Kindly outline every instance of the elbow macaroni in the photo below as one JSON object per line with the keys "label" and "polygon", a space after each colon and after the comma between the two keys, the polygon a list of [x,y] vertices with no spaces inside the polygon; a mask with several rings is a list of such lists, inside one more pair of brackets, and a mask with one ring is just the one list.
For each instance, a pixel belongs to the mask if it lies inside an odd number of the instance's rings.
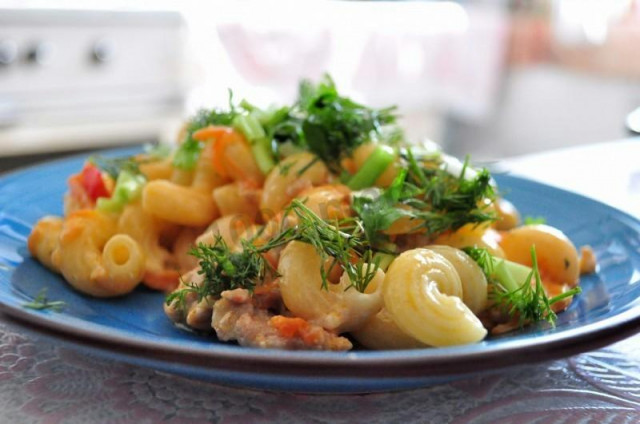
{"label": "elbow macaroni", "polygon": [[28,248],[31,254],[37,258],[40,262],[50,269],[59,272],[52,260],[52,255],[59,243],[59,237],[63,227],[64,221],[62,218],[53,216],[45,216],[37,222],[28,238]]}
{"label": "elbow macaroni", "polygon": [[154,180],[147,183],[143,189],[142,198],[142,205],[145,211],[157,217],[172,223],[188,226],[206,226],[218,216],[218,211],[211,195],[164,180]]}
{"label": "elbow macaroni", "polygon": [[313,186],[321,185],[327,182],[329,177],[329,172],[325,164],[319,160],[312,154],[307,152],[303,152],[288,157],[278,164],[269,174],[266,179],[264,184],[260,206],[263,215],[267,220],[279,212],[298,194],[303,190]]}
{"label": "elbow macaroni", "polygon": [[138,244],[127,235],[116,235],[116,223],[112,218],[94,210],[81,210],[70,215],[65,221],[59,236],[59,244],[53,252],[51,259],[53,264],[70,284],[80,291],[98,297],[108,297],[126,294],[135,288],[140,281],[144,269],[142,252]]}
{"label": "elbow macaroni", "polygon": [[322,287],[322,281],[320,271],[321,259],[313,246],[301,242],[293,241],[287,245],[280,257],[278,271],[281,276],[279,284],[285,306],[297,316],[318,324],[328,330],[332,330],[339,333],[351,331],[359,328],[373,315],[382,308],[382,282],[384,278],[384,272],[378,269],[366,292],[361,293],[354,289],[345,290],[350,283],[346,273],[342,275],[338,284],[329,284],[325,291]]}

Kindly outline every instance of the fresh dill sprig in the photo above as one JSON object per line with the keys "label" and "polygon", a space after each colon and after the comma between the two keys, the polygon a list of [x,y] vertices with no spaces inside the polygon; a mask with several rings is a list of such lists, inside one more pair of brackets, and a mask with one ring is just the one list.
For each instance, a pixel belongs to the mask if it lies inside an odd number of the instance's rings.
{"label": "fresh dill sprig", "polygon": [[[232,250],[220,235],[216,236],[213,245],[200,244],[188,253],[197,258],[200,267],[199,274],[203,275],[203,280],[201,284],[197,284],[190,281],[182,282],[182,288],[171,293],[164,299],[167,305],[174,303],[180,309],[184,310],[186,303],[186,296],[190,293],[196,294],[198,302],[211,296],[215,298],[220,296],[223,291],[239,288],[243,288],[252,292],[258,283],[268,277],[274,278],[278,276],[277,272],[265,258],[263,253],[286,244],[294,239],[294,228],[289,228],[282,231],[264,243],[256,246],[253,242],[262,235],[261,231],[251,239],[242,241],[242,249],[238,251]],[[280,226],[284,227],[284,218]]]}
{"label": "fresh dill sprig", "polygon": [[[493,200],[495,195],[491,182],[491,176],[488,170],[482,169],[473,178],[466,178],[465,173],[468,166],[467,159],[459,176],[454,176],[440,167],[418,166],[416,162],[410,165],[408,178],[409,184],[414,183],[415,191],[404,203],[416,209],[415,217],[424,221],[423,225],[429,234],[436,235],[448,230],[456,230],[469,223],[480,223],[495,220],[495,214],[489,211],[483,203],[485,199]],[[408,158],[410,163],[415,161],[410,153]]]}
{"label": "fresh dill sprig", "polygon": [[557,317],[551,306],[555,303],[568,297],[581,293],[580,287],[576,287],[550,299],[547,296],[541,279],[535,247],[531,246],[532,266],[523,281],[515,283],[514,289],[514,283],[507,280],[513,278],[512,273],[522,275],[522,266],[493,256],[484,248],[471,247],[463,249],[481,268],[491,283],[492,288],[490,296],[498,308],[508,313],[510,317],[518,319],[518,323],[521,327],[528,323],[534,323],[542,321],[546,321],[554,327]]}
{"label": "fresh dill sprig", "polygon": [[[286,218],[291,215],[297,218],[297,224],[284,229],[262,244],[254,244],[255,239],[261,236],[260,232],[252,239],[243,241],[241,251],[231,250],[220,235],[216,237],[213,245],[201,244],[191,250],[190,254],[198,258],[200,269],[198,273],[204,276],[202,283],[182,282],[182,288],[173,292],[166,297],[167,306],[173,303],[184,310],[188,293],[196,293],[198,302],[210,296],[219,297],[223,291],[241,288],[252,291],[259,282],[270,276],[274,278],[278,276],[277,272],[265,258],[263,254],[275,248],[283,246],[295,240],[312,244],[322,259],[322,263],[332,257],[334,266],[340,266],[349,277],[351,283],[346,289],[353,288],[363,293],[374,277],[379,266],[379,258],[374,258],[372,250],[368,249],[362,226],[352,220],[346,219],[332,224],[321,219],[300,200],[295,199],[285,211],[280,228],[284,228]],[[319,271],[322,277],[322,287],[328,289],[328,270],[322,265]]]}
{"label": "fresh dill sprig", "polygon": [[[522,326],[529,322],[537,322],[545,320],[554,325],[557,318],[556,314],[551,308],[551,304],[544,290],[541,280],[534,246],[531,250],[532,260],[532,270],[526,279],[519,288],[514,291],[507,290],[499,284],[494,285],[493,298],[502,309],[507,311],[511,317],[517,316],[519,325]],[[533,277],[535,284],[530,284]]]}
{"label": "fresh dill sprig", "polygon": [[477,224],[494,220],[496,215],[487,209],[483,200],[495,198],[488,170],[481,170],[472,178],[465,178],[466,164],[459,176],[453,176],[437,164],[419,163],[408,148],[405,157],[408,167],[402,170],[390,186],[376,196],[355,194],[352,206],[363,222],[368,240],[372,246],[382,250],[384,245],[388,242],[388,238],[383,232],[399,219],[405,217],[415,222],[415,229],[425,229],[428,236],[435,236],[449,230],[456,230],[469,223]]}
{"label": "fresh dill sprig", "polygon": [[29,309],[40,310],[52,310],[56,312],[59,312],[65,308],[67,304],[63,301],[52,301],[47,298],[47,288],[42,288],[31,302],[23,303],[22,306]]}
{"label": "fresh dill sprig", "polygon": [[174,291],[166,297],[166,303],[170,304],[176,301],[180,308],[185,306],[185,296],[189,293],[196,293],[198,302],[210,296],[219,297],[223,291],[241,288],[253,291],[257,281],[263,279],[269,268],[266,261],[256,249],[249,249],[247,244],[241,252],[232,251],[221,236],[217,236],[212,245],[200,243],[188,253],[197,258],[200,268],[198,273],[204,276],[201,284],[196,284],[192,282],[183,282],[184,288]]}
{"label": "fresh dill sprig", "polygon": [[492,279],[494,278],[494,262],[495,258],[491,254],[486,248],[472,247],[467,247],[462,249],[465,253],[473,259],[480,267],[487,278]]}
{"label": "fresh dill sprig", "polygon": [[382,232],[387,229],[396,221],[402,217],[412,217],[412,212],[405,208],[400,207],[401,201],[407,194],[406,192],[405,179],[407,174],[407,170],[402,170],[389,187],[383,191],[369,189],[353,196],[352,207],[362,221],[362,225],[365,234],[370,245],[384,251],[383,246],[388,243],[388,237]]}
{"label": "fresh dill sprig", "polygon": [[[356,225],[350,220],[337,221],[332,224],[320,218],[301,201],[296,199],[291,204],[288,210],[292,212],[298,217],[299,221],[295,228],[295,239],[312,244],[321,258],[323,263],[330,258],[334,259],[331,268],[335,265],[339,265],[349,277],[351,283],[347,289],[352,287],[363,293],[374,277],[379,266],[377,260],[373,260],[371,248],[369,250],[361,225]],[[326,268],[321,265],[322,287],[328,289],[328,277]],[[345,223],[348,228],[343,228]]]}

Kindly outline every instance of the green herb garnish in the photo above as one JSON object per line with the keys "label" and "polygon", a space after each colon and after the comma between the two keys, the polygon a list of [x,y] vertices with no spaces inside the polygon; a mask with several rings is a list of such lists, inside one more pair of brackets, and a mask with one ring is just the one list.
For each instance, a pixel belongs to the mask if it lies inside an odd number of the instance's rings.
{"label": "green herb garnish", "polygon": [[348,187],[353,190],[360,190],[374,185],[376,181],[386,170],[388,166],[392,164],[395,159],[395,155],[392,149],[386,146],[377,146],[358,171],[357,173],[350,178],[347,184]]}
{"label": "green herb garnish", "polygon": [[113,192],[109,198],[102,197],[97,200],[96,207],[99,210],[105,212],[121,212],[125,205],[138,199],[142,194],[143,189],[147,181],[146,177],[142,174],[133,174],[126,170],[122,170],[118,176],[114,187]]}
{"label": "green herb garnish", "polygon": [[581,293],[580,287],[576,287],[550,299],[546,294],[541,280],[535,247],[531,246],[532,268],[492,256],[485,248],[464,248],[465,252],[478,263],[490,282],[492,287],[490,295],[498,308],[506,312],[513,318],[517,317],[521,327],[528,323],[534,323],[542,321],[546,321],[552,325],[556,322],[557,316],[550,306],[565,298]]}
{"label": "green herb garnish", "polygon": [[303,117],[302,124],[302,129],[306,146],[323,160],[334,173],[341,173],[340,159],[350,154],[359,146],[375,137],[382,137],[382,127],[396,122],[395,107],[376,110],[362,105],[346,97],[339,94],[332,79],[326,74],[320,84],[314,85],[307,81],[303,81],[300,86],[300,93],[297,106]]}
{"label": "green herb garnish", "polygon": [[22,306],[29,309],[40,310],[52,310],[56,312],[59,312],[66,307],[66,303],[63,301],[52,301],[48,299],[46,295],[47,291],[47,288],[42,288],[31,302],[23,303]]}
{"label": "green herb garnish", "polygon": [[[347,274],[351,282],[350,286],[363,293],[375,275],[378,268],[378,259],[374,260],[372,250],[368,248],[368,244],[364,235],[362,226],[351,220],[336,221],[332,224],[320,218],[301,201],[296,199],[289,208],[299,219],[298,225],[294,227],[293,238],[313,245],[321,257],[323,263],[328,259],[333,258],[333,264],[330,268],[336,265],[340,266]],[[321,265],[321,272],[323,288],[328,288],[327,270]]]}
{"label": "green herb garnish", "polygon": [[[262,234],[257,235],[251,240],[244,240],[240,251],[231,250],[219,235],[213,245],[200,244],[189,253],[199,259],[200,270],[198,271],[204,278],[202,284],[198,285],[191,282],[183,282],[183,288],[168,295],[166,299],[167,305],[176,302],[179,308],[184,308],[187,294],[196,293],[199,302],[209,296],[216,298],[224,291],[241,288],[253,291],[257,283],[264,280],[268,276],[277,277],[277,272],[262,255],[266,252],[295,240],[312,244],[324,262],[331,257],[333,261],[332,266],[340,266],[349,277],[351,282],[349,287],[364,292],[376,273],[381,259],[373,256],[372,250],[368,249],[361,225],[348,219],[330,224],[319,217],[299,200],[294,200],[285,211],[282,227],[288,215],[295,215],[298,221],[297,225],[283,230],[264,244],[254,245],[253,241]],[[321,265],[322,287],[327,289],[329,284],[327,270]]]}
{"label": "green herb garnish", "polygon": [[524,225],[533,225],[546,224],[546,222],[547,222],[545,218],[540,216],[533,217],[531,216],[528,216],[523,219]]}
{"label": "green herb garnish", "polygon": [[215,125],[232,126],[232,123],[238,114],[238,112],[233,104],[233,94],[230,89],[229,94],[229,110],[215,109],[201,109],[187,122],[185,138],[176,151],[173,160],[173,166],[179,169],[186,170],[191,170],[195,167],[203,146],[203,144],[192,137],[193,133],[210,125]]}
{"label": "green herb garnish", "polygon": [[358,193],[354,195],[353,208],[361,219],[371,245],[379,248],[387,242],[387,238],[382,232],[388,229],[398,219],[406,217],[415,222],[415,229],[425,229],[428,236],[435,236],[449,230],[456,230],[469,223],[477,224],[494,220],[496,216],[481,205],[483,201],[495,197],[490,181],[490,173],[486,170],[481,170],[472,178],[465,178],[466,164],[459,176],[454,176],[441,168],[437,162],[429,163],[418,163],[409,149],[406,154],[407,168],[402,170],[392,184],[378,196],[364,195]]}

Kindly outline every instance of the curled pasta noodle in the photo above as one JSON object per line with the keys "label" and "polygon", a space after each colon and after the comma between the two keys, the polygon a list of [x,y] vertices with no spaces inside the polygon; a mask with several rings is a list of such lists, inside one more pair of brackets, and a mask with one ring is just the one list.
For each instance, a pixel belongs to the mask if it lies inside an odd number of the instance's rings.
{"label": "curled pasta noodle", "polygon": [[475,315],[487,307],[488,297],[488,285],[486,277],[479,265],[464,252],[456,248],[443,245],[430,245],[425,247],[441,255],[453,265],[461,281],[462,287],[462,300]]}
{"label": "curled pasta noodle", "polygon": [[578,284],[580,268],[578,252],[572,242],[559,229],[546,225],[528,225],[515,228],[503,234],[500,244],[507,259],[526,265],[531,266],[532,262],[530,248],[535,245],[538,264],[542,278],[558,284],[567,284],[572,287]]}
{"label": "curled pasta noodle", "polygon": [[346,272],[342,276],[338,284],[329,284],[326,290],[322,288],[322,281],[320,271],[321,259],[313,246],[305,243],[293,241],[283,251],[279,259],[278,271],[281,276],[279,282],[280,289],[285,306],[295,315],[308,321],[316,323],[326,329],[340,333],[354,330],[362,326],[369,318],[380,310],[382,306],[382,283],[384,279],[384,272],[379,268],[364,294],[352,288],[345,291],[350,282]]}
{"label": "curled pasta noodle", "polygon": [[145,211],[171,223],[194,227],[204,227],[220,215],[211,191],[226,182],[213,167],[212,150],[211,143],[204,145],[194,171],[186,171],[174,168],[170,180],[164,179],[155,179],[148,182],[145,186],[142,193],[142,204]]}
{"label": "curled pasta noodle", "polygon": [[462,284],[454,267],[441,255],[429,249],[413,249],[403,253],[394,260],[387,272],[384,283],[384,304],[393,320],[400,329],[421,342],[431,346],[444,346],[474,343],[483,339],[487,332],[480,321],[462,301]]}
{"label": "curled pasta noodle", "polygon": [[59,239],[59,244],[52,254],[52,262],[70,284],[79,291],[98,297],[108,297],[126,294],[136,287],[144,270],[143,261],[143,254],[137,243],[125,234],[117,237],[104,255],[103,249],[116,233],[116,224],[112,218],[95,210],[82,210],[72,214],[65,220]]}
{"label": "curled pasta noodle", "polygon": [[356,340],[365,347],[378,350],[384,350],[388,349],[392,350],[422,348],[427,347],[427,345],[417,340],[401,330],[393,320],[390,315],[387,309],[383,307],[379,312],[366,321],[362,327],[351,333]]}
{"label": "curled pasta noodle", "polygon": [[313,154],[307,152],[303,152],[289,156],[281,162],[270,172],[265,180],[260,205],[261,211],[266,221],[270,219],[284,208],[297,195],[305,189],[326,183],[329,177],[329,173],[328,169],[324,163],[316,158]]}

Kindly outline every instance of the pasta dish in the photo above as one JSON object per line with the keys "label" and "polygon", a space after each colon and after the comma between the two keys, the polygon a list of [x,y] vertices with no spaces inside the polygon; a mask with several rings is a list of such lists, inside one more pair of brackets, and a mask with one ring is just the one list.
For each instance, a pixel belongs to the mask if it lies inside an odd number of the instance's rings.
{"label": "pasta dish", "polygon": [[355,346],[373,349],[401,349],[469,344],[543,320],[553,326],[557,313],[565,310],[579,291],[579,275],[595,270],[595,259],[588,245],[578,250],[562,232],[535,218],[522,222],[516,207],[502,197],[489,172],[447,155],[431,142],[409,143],[398,124],[395,108],[372,109],[340,94],[327,75],[319,83],[301,82],[298,99],[292,105],[262,109],[244,100],[235,104],[231,95],[227,109],[202,110],[185,123],[175,147],[156,146],[130,158],[90,157],[76,174],[69,176],[63,216],[45,216],[36,223],[27,241],[30,252],[42,264],[62,276],[75,289],[92,297],[122,297],[141,285],[165,292],[164,314],[177,325],[250,347],[293,349],[349,350]]}

